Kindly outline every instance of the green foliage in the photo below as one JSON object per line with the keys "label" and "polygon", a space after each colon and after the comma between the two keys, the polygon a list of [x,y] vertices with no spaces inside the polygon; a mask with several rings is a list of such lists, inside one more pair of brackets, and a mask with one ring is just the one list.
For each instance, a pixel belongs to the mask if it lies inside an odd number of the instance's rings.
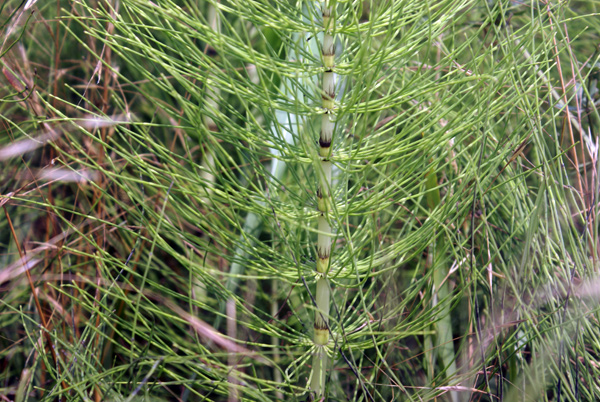
{"label": "green foliage", "polygon": [[[1,394],[20,401],[81,400],[125,401],[146,400],[307,400],[312,361],[319,159],[317,142],[321,125],[322,18],[314,3],[282,1],[82,0],[53,7],[38,3],[26,12],[18,1],[2,4],[3,66],[0,204],[7,211],[0,223],[0,329]],[[336,72],[339,76],[333,156],[333,248],[329,279],[331,293],[326,400],[592,400],[600,398],[597,271],[598,249],[597,90],[599,32],[596,4],[588,1],[536,3],[439,0],[435,2],[373,0],[338,2]],[[31,285],[22,267],[26,261],[32,280]]]}

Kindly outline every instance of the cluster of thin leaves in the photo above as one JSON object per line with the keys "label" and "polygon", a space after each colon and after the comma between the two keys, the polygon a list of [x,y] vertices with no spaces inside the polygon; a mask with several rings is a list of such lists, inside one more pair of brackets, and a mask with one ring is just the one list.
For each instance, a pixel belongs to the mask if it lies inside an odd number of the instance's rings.
{"label": "cluster of thin leaves", "polygon": [[[265,1],[80,0],[49,5],[9,2],[2,6],[3,39],[0,156],[0,296],[0,394],[9,400],[179,400],[307,400],[311,358],[315,281],[318,151],[321,94],[320,13],[311,2]],[[335,167],[334,246],[330,275],[332,288],[327,396],[328,400],[596,400],[600,398],[597,270],[598,94],[600,26],[594,2],[440,1],[339,1],[336,21],[338,90],[333,161]],[[452,371],[444,355],[454,359]]]}

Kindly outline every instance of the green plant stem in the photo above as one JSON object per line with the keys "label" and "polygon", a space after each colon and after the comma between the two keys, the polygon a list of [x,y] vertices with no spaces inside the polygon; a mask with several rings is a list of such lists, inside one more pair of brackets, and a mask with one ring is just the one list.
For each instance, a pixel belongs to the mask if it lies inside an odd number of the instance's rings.
{"label": "green plant stem", "polygon": [[[214,172],[215,166],[214,156],[212,152],[210,144],[206,144],[202,166],[202,170],[201,174],[202,180],[205,185],[205,203],[210,203],[210,197],[214,188],[215,178]],[[221,98],[220,89],[213,85],[207,85],[204,98],[208,109],[212,112],[218,112],[219,106],[217,100]],[[208,20],[210,24],[210,28],[218,35],[221,30],[221,24],[219,14],[213,5],[208,5]],[[216,132],[218,129],[216,122],[208,115],[204,115],[203,120],[209,132]],[[205,80],[208,83],[212,82],[211,76],[214,74],[209,72],[209,79]]]}
{"label": "green plant stem", "polygon": [[[441,361],[445,370],[445,377],[448,379],[453,379],[457,371],[456,367],[454,346],[453,345],[453,335],[450,311],[450,306],[448,302],[445,302],[439,311],[439,317],[435,325],[436,334],[434,347]],[[445,267],[444,249],[444,241],[441,236],[429,246],[428,261],[428,268],[434,269],[433,274],[434,296],[432,300],[432,307],[435,308],[439,302],[445,300],[449,295],[449,288],[447,278],[448,271]],[[439,192],[437,174],[432,167],[426,178],[426,187],[427,189],[426,198],[429,209],[432,211],[441,203],[441,197]],[[451,390],[450,395],[452,402],[458,402],[458,393]],[[431,367],[429,371],[432,375],[435,367]],[[431,362],[435,361],[430,357]]]}
{"label": "green plant stem", "polygon": [[330,304],[330,286],[327,276],[330,265],[332,243],[331,210],[333,201],[331,192],[332,180],[332,144],[335,126],[334,115],[336,92],[336,79],[334,71],[335,61],[335,40],[334,36],[335,14],[335,1],[326,1],[322,7],[323,25],[322,58],[324,70],[322,78],[322,106],[323,110],[319,140],[320,165],[318,170],[319,180],[319,186],[317,194],[319,215],[318,220],[317,258],[316,269],[318,275],[315,300],[316,306],[314,325],[314,340],[315,350],[312,363],[313,370],[310,388],[320,400],[323,396],[326,388],[327,360],[326,346],[329,341],[329,324],[328,320]]}

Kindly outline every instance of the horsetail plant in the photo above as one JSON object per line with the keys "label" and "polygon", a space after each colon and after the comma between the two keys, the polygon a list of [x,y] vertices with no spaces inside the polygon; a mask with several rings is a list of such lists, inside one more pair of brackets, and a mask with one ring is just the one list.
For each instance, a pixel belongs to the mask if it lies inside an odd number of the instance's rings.
{"label": "horsetail plant", "polygon": [[[96,400],[224,401],[228,398],[254,402],[315,399],[442,401],[478,399],[497,400],[599,400],[594,364],[599,351],[593,310],[580,310],[581,302],[565,304],[563,285],[570,279],[586,280],[597,263],[597,233],[581,234],[597,226],[593,197],[578,187],[598,188],[593,173],[597,152],[578,165],[567,158],[572,146],[586,138],[576,126],[570,142],[564,134],[575,121],[592,134],[598,127],[564,112],[579,105],[559,83],[556,66],[595,44],[598,29],[591,1],[543,3],[460,1],[415,2],[394,0],[336,1],[249,0],[245,1],[77,0],[66,18],[55,19],[71,41],[55,49],[78,49],[74,64],[57,63],[36,75],[20,52],[7,52],[3,61],[36,80],[35,94],[24,101],[5,92],[0,154],[37,129],[44,114],[52,127],[66,122],[79,130],[62,132],[51,153],[24,151],[23,160],[2,167],[8,173],[0,197],[15,224],[15,237],[1,221],[0,283],[7,291],[2,303],[3,358],[12,360],[3,370],[6,392],[20,399],[89,399],[93,388]],[[139,115],[139,120],[118,126],[106,138],[82,126],[76,117],[108,110]],[[95,172],[111,180],[45,183],[41,174],[56,162],[83,173]],[[41,66],[48,49],[36,50],[51,37],[40,30],[53,24],[29,25],[23,36],[23,54]],[[51,309],[50,350],[39,349],[39,316],[29,306],[32,294],[39,294],[43,310]],[[106,96],[96,97],[94,88],[81,88],[81,73],[93,75],[97,65],[104,69]],[[36,289],[24,285],[19,243],[26,249]],[[559,365],[539,351],[554,349],[556,328],[564,328]],[[235,301],[228,334],[222,324],[226,300]],[[586,67],[565,75],[565,83],[583,84]],[[535,289],[547,282],[551,288],[540,307]],[[49,364],[54,349],[69,370]],[[64,84],[69,96],[47,92]],[[17,12],[19,2],[8,2],[3,11]],[[56,227],[46,236],[38,236],[40,226]],[[191,297],[196,285],[205,290],[204,297]],[[56,248],[46,237],[63,234]],[[453,156],[448,159],[444,149],[451,140]],[[574,68],[590,57],[569,60]],[[574,173],[584,181],[573,187]],[[115,194],[126,192],[128,204]]]}
{"label": "horsetail plant", "polygon": [[329,341],[329,330],[328,320],[330,304],[330,285],[327,277],[331,263],[332,241],[332,177],[332,143],[336,126],[335,117],[336,75],[334,71],[335,65],[335,39],[334,34],[336,19],[336,0],[327,0],[322,5],[322,19],[323,37],[321,47],[323,69],[321,94],[322,104],[321,129],[319,139],[319,149],[320,165],[317,170],[318,180],[317,200],[318,218],[317,259],[316,264],[317,280],[315,301],[316,307],[314,322],[314,343],[315,351],[312,364],[311,390],[319,398],[325,393],[327,359],[326,348]]}

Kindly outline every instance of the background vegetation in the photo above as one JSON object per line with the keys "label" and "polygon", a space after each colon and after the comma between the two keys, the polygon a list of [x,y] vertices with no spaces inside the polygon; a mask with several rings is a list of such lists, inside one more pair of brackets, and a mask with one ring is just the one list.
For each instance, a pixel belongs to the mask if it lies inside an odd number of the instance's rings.
{"label": "background vegetation", "polygon": [[[322,50],[325,37],[321,2],[249,0],[245,1],[91,0],[44,2],[8,0],[2,3],[0,175],[0,395],[4,401],[266,401],[279,400],[426,401],[592,401],[600,399],[598,280],[598,94],[600,26],[596,1],[342,1],[326,3],[333,11],[335,94],[323,93],[323,76],[328,70]],[[318,143],[326,111],[334,124],[331,154],[320,155]],[[331,240],[331,259],[324,274],[316,273],[318,238]],[[320,313],[327,322],[328,344],[315,346],[313,323]],[[326,221],[318,223],[321,194],[331,194]],[[323,181],[323,159],[332,160],[331,181]],[[315,283],[326,277],[327,304]],[[317,361],[324,366],[324,381],[315,383]]]}

